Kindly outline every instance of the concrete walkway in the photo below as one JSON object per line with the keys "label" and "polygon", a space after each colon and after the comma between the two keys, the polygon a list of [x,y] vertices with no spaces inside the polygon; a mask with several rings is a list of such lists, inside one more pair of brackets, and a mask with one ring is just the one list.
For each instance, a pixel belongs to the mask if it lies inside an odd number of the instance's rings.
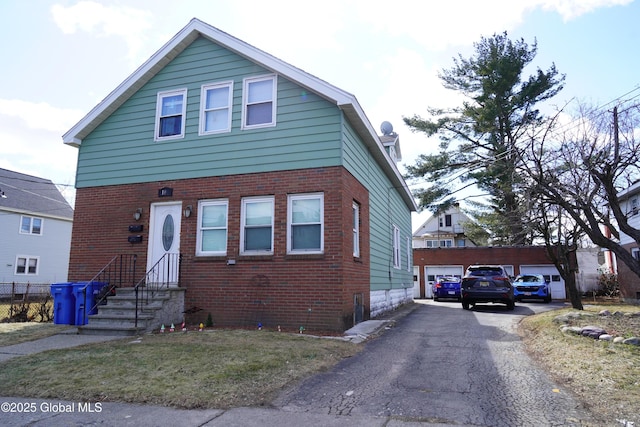
{"label": "concrete walkway", "polygon": [[[111,402],[77,402],[53,399],[45,399],[2,397],[2,387],[0,384],[0,425],[5,426],[29,426],[40,427],[100,425],[113,426],[203,426],[212,427],[325,426],[329,427],[338,426],[368,427],[445,426],[437,423],[398,420],[390,417],[360,416],[340,416],[301,412],[292,412],[270,408],[244,407],[225,410],[214,409],[200,410],[185,410],[152,405],[145,405]],[[122,339],[122,336],[79,335],[76,328],[71,327],[68,331],[49,337],[29,342],[4,347],[0,347],[0,363],[13,358],[49,350],[69,348],[91,343]],[[396,320],[418,307],[415,303],[389,314],[384,319],[364,321],[346,332],[342,338],[356,343],[361,342],[393,326]]]}

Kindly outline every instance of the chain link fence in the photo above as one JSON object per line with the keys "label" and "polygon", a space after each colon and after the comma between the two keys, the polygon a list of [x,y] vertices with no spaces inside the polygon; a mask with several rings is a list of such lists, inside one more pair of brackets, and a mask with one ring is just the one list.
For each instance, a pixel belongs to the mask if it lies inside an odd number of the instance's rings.
{"label": "chain link fence", "polygon": [[0,322],[49,322],[53,320],[53,300],[50,289],[50,284],[44,283],[0,282]]}

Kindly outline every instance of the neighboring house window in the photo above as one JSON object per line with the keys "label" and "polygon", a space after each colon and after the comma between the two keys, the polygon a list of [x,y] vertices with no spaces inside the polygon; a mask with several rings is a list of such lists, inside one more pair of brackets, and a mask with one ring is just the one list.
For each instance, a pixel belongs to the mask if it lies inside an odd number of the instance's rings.
{"label": "neighboring house window", "polygon": [[276,75],[266,77],[250,78],[244,80],[243,95],[243,119],[242,128],[246,129],[260,127],[275,126],[276,122]]}
{"label": "neighboring house window", "polygon": [[27,256],[18,256],[16,259],[16,266],[15,275],[38,275],[38,265],[39,257]]}
{"label": "neighboring house window", "polygon": [[233,82],[226,82],[224,83],[206,85],[202,86],[201,95],[200,118],[200,135],[227,132],[231,131],[232,102],[233,92]]}
{"label": "neighboring house window", "polygon": [[273,254],[273,248],[274,203],[274,197],[253,197],[242,199],[241,222],[241,240],[240,251],[244,254]]}
{"label": "neighboring house window", "polygon": [[393,254],[393,264],[394,268],[400,268],[401,259],[400,246],[400,229],[394,225],[393,228],[392,244]]}
{"label": "neighboring house window", "polygon": [[634,216],[638,214],[639,206],[638,201],[638,197],[635,197],[630,200],[630,215],[628,216]]}
{"label": "neighboring house window", "polygon": [[287,226],[288,230],[287,249],[287,253],[322,253],[324,241],[324,195],[321,193],[314,194],[288,195],[288,213]]}
{"label": "neighboring house window", "polygon": [[360,246],[359,242],[360,236],[360,223],[359,216],[360,208],[359,203],[353,202],[352,206],[353,228],[353,234],[352,232],[353,240],[353,257],[360,257]]}
{"label": "neighboring house window", "polygon": [[20,234],[27,234],[42,235],[42,226],[43,222],[42,218],[33,217],[27,216],[22,216],[21,221]]}
{"label": "neighboring house window", "polygon": [[458,239],[457,242],[457,246],[460,247],[464,247],[466,246],[466,242],[465,239]]}
{"label": "neighboring house window", "polygon": [[452,215],[448,214],[446,214],[445,217],[445,226],[449,227],[452,226]]}
{"label": "neighboring house window", "polygon": [[184,137],[184,132],[186,112],[186,103],[187,89],[178,90],[158,93],[157,98],[156,121],[155,140],[175,139]]}
{"label": "neighboring house window", "polygon": [[228,207],[228,200],[203,200],[199,202],[198,211],[198,227],[196,247],[196,255],[207,256],[225,255],[227,250]]}
{"label": "neighboring house window", "polygon": [[637,260],[640,260],[640,248],[632,248],[631,251],[632,256]]}
{"label": "neighboring house window", "polygon": [[442,240],[425,240],[425,247],[429,248],[444,247],[452,247],[453,243],[452,239],[446,239]]}

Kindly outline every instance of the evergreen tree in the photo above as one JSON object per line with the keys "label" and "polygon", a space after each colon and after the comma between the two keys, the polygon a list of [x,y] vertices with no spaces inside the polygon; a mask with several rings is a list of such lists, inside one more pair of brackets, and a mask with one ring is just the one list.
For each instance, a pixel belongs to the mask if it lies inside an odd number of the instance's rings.
{"label": "evergreen tree", "polygon": [[415,192],[421,207],[434,211],[443,209],[456,202],[456,195],[460,190],[474,185],[486,194],[488,202],[483,212],[477,212],[474,216],[484,222],[484,227],[491,232],[493,244],[524,244],[530,241],[531,233],[524,221],[523,209],[527,209],[526,194],[517,171],[520,159],[519,147],[545,128],[546,119],[535,106],[556,95],[563,87],[564,75],[559,75],[554,64],[545,72],[539,69],[525,80],[521,80],[524,69],[536,58],[537,42],[530,46],[522,39],[512,42],[505,33],[482,39],[475,45],[475,55],[468,59],[462,57],[454,58],[454,66],[441,72],[439,76],[446,88],[460,92],[467,98],[460,107],[449,109],[428,109],[431,119],[424,119],[417,115],[403,120],[414,132],[422,132],[429,136],[437,134],[440,138],[439,153],[420,155],[415,165],[408,166],[408,178],[424,179],[428,186]]}

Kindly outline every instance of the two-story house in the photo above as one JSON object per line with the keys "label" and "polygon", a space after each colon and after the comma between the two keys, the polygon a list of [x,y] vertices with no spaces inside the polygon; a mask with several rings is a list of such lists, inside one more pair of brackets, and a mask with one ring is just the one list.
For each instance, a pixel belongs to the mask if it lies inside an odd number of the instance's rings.
{"label": "two-story house", "polygon": [[[16,292],[24,293],[26,284],[48,284],[66,281],[68,272],[73,212],[72,208],[53,183],[49,180],[0,168],[0,229],[2,233],[2,244],[0,244],[0,282],[21,284]],[[11,288],[4,286],[1,293],[10,292]]]}
{"label": "two-story house", "polygon": [[[640,229],[640,181],[637,181],[628,188],[622,191],[618,195],[618,199],[621,208],[627,215],[629,225],[636,229]],[[626,264],[622,262],[617,262],[618,280],[621,296],[625,301],[636,303],[640,300],[640,278],[628,268]],[[620,244],[630,252],[636,260],[640,260],[640,248],[637,242],[629,236],[621,232],[620,235]]]}
{"label": "two-story house", "polygon": [[464,247],[472,247],[476,246],[474,242],[468,238],[465,233],[465,224],[472,221],[460,208],[459,204],[455,204],[446,210],[435,214],[431,216],[413,233],[412,240],[413,248]]}
{"label": "two-story house", "polygon": [[169,265],[154,281],[184,290],[184,313],[188,323],[202,322],[210,315],[215,325],[280,327],[290,329],[343,330],[412,298],[411,212],[416,210],[415,202],[394,161],[399,151],[397,136],[392,143],[377,134],[354,96],[199,20],[194,19],[63,136],[63,142],[78,148],[75,216],[69,274],[72,281],[88,280],[117,254],[134,254],[141,269],[155,274],[158,265]]}

